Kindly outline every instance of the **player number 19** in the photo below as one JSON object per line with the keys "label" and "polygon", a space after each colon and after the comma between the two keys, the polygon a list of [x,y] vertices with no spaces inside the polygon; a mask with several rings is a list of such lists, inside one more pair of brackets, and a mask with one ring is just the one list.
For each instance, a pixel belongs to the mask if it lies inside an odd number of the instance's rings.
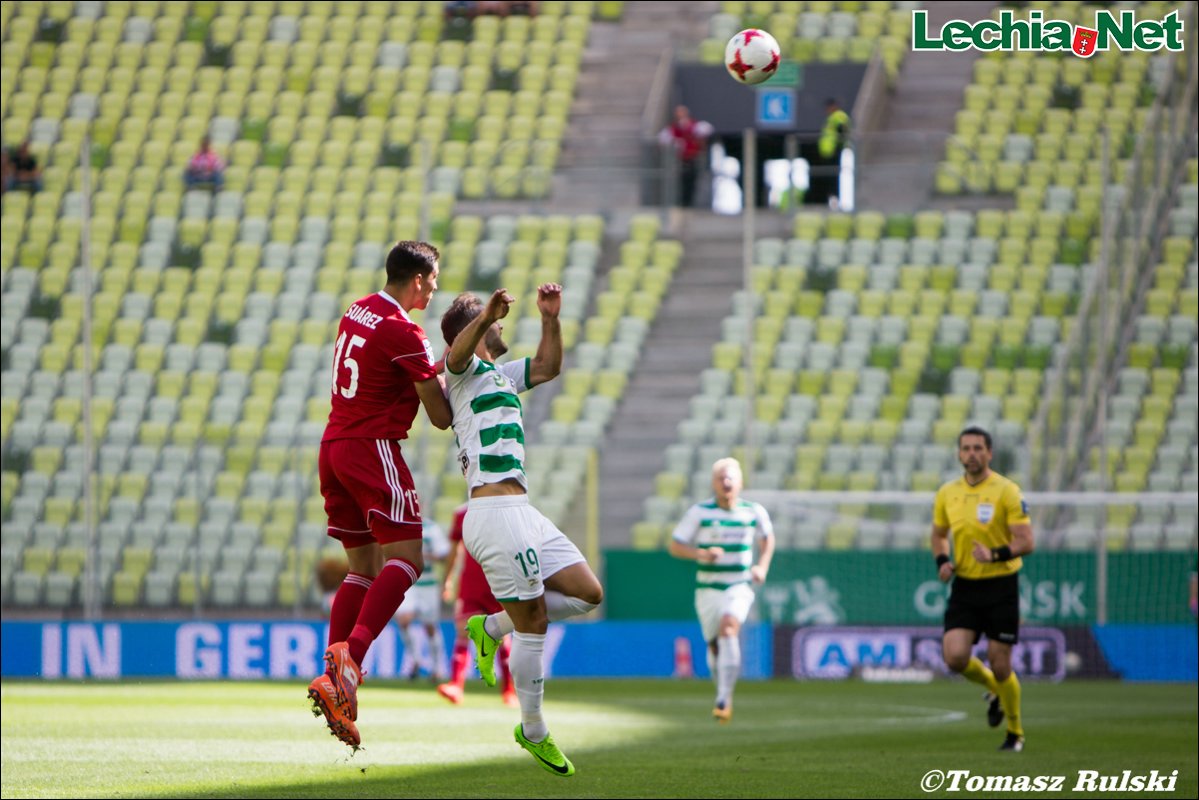
{"label": "player number 19", "polygon": [[528,548],[524,553],[517,553],[514,557],[519,563],[526,578],[530,576],[530,570],[534,576],[539,574],[539,565],[536,551],[532,548]]}
{"label": "player number 19", "polygon": [[[343,397],[349,399],[354,397],[357,393],[359,372],[358,363],[351,355],[354,348],[365,344],[365,339],[359,335],[355,335],[349,339],[348,347],[346,345],[347,333],[343,331],[336,343],[333,372],[332,392],[335,396],[339,391]],[[350,371],[350,381],[348,387],[342,387],[338,385],[339,373],[342,366]],[[344,361],[342,357],[343,346],[345,348]]]}

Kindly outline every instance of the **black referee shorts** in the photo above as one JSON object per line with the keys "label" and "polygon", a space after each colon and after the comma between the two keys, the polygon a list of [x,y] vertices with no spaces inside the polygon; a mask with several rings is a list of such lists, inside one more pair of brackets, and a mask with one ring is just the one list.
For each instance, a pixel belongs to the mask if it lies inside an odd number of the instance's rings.
{"label": "black referee shorts", "polygon": [[1019,611],[1018,572],[1013,574],[997,578],[975,580],[955,577],[944,620],[944,630],[962,628],[974,631],[974,643],[978,642],[981,634],[985,634],[989,640],[1011,645],[1018,643]]}

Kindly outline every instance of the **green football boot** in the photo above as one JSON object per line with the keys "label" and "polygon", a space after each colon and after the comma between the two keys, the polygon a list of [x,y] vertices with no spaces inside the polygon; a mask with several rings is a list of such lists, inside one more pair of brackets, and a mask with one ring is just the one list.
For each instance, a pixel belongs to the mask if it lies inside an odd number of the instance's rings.
{"label": "green football boot", "polygon": [[495,656],[501,642],[493,638],[486,632],[484,623],[486,619],[486,615],[476,615],[469,618],[466,624],[466,632],[474,644],[476,652],[476,664],[480,674],[487,686],[492,687],[496,685],[494,662]]}
{"label": "green football boot", "polygon": [[557,746],[549,734],[540,742],[532,742],[523,735],[522,725],[518,723],[514,731],[515,739],[520,746],[529,752],[542,767],[553,774],[564,777],[569,777],[575,773],[574,767]]}

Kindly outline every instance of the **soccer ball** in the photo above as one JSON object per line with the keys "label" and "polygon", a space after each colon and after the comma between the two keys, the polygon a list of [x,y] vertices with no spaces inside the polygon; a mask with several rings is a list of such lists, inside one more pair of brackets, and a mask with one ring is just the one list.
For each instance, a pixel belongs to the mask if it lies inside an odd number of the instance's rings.
{"label": "soccer ball", "polygon": [[740,83],[750,85],[759,84],[773,76],[776,72],[780,62],[780,49],[776,40],[768,33],[760,29],[750,28],[739,32],[730,39],[726,47],[725,62],[729,74]]}

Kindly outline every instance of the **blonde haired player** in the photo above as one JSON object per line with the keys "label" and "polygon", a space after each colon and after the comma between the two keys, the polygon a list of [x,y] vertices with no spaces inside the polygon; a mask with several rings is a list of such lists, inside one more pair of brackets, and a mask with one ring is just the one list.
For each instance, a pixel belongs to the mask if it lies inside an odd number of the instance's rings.
{"label": "blonde haired player", "polygon": [[[707,649],[707,663],[718,688],[712,716],[719,722],[728,723],[732,716],[734,688],[741,669],[740,630],[755,599],[753,584],[762,584],[766,579],[774,549],[773,527],[768,514],[762,505],[739,498],[744,484],[741,467],[735,458],[716,460],[712,468],[713,498],[690,507],[674,530],[669,547],[672,556],[697,562],[695,604]],[[758,559],[754,561],[754,541],[760,545]]]}

